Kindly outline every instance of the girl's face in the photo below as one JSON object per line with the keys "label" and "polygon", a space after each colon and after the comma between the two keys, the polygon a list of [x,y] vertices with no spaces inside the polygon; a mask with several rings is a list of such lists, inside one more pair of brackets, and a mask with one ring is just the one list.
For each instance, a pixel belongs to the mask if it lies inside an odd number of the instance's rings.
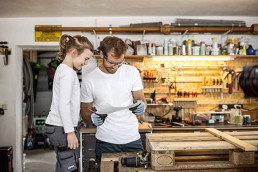
{"label": "girl's face", "polygon": [[89,59],[93,56],[93,53],[88,49],[86,49],[83,51],[84,52],[79,55],[78,54],[73,57],[73,67],[77,69],[78,70],[80,70],[82,67],[83,66],[87,64]]}

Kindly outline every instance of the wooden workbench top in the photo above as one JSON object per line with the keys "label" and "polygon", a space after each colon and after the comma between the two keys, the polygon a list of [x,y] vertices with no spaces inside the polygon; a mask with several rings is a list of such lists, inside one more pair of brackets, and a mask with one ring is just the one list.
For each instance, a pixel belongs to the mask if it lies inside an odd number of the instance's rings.
{"label": "wooden workbench top", "polygon": [[[147,133],[152,132],[152,130],[153,130],[151,125],[148,123],[139,123],[139,132],[142,133],[149,132]],[[97,128],[95,127],[93,128],[81,128],[80,131],[82,133],[91,133],[89,134],[93,133],[95,134],[97,130]]]}

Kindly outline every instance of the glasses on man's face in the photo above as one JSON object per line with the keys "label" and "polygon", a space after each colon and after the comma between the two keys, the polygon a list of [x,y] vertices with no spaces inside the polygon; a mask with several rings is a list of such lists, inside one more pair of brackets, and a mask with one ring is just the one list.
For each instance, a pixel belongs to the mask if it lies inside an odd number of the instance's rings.
{"label": "glasses on man's face", "polygon": [[112,65],[114,66],[118,65],[116,66],[120,66],[124,63],[125,59],[124,57],[123,60],[120,62],[115,62],[111,60],[110,61],[106,55],[104,55],[104,59]]}

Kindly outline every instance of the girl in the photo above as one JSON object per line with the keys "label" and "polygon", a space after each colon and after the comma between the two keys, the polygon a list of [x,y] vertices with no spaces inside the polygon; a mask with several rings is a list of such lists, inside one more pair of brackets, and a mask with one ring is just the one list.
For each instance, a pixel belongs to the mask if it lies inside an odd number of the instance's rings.
{"label": "girl", "polygon": [[46,123],[45,131],[47,136],[49,137],[50,142],[54,147],[56,154],[57,161],[56,166],[56,172],[66,172],[77,171],[77,166],[79,151],[79,134],[77,130],[77,125],[79,120],[80,106],[80,86],[78,78],[74,68],[80,70],[82,66],[87,64],[87,62],[91,57],[94,51],[93,46],[89,40],[85,37],[79,35],[75,36],[63,35],[60,39],[60,50],[56,57],[64,61],[56,69],[53,85],[53,93],[52,102],[49,114]]}

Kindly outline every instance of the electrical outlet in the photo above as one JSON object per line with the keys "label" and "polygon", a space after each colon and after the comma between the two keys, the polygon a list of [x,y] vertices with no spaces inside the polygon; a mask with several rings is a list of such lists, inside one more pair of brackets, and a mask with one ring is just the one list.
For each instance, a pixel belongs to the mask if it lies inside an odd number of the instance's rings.
{"label": "electrical outlet", "polygon": [[7,104],[2,104],[2,109],[7,110]]}

